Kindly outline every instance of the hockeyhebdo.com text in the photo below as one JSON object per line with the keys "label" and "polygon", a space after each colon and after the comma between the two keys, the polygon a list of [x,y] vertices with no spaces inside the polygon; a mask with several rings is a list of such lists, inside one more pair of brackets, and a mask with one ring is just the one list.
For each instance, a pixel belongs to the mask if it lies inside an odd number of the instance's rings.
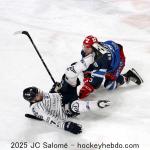
{"label": "hockeyhebdo.com text", "polygon": [[117,149],[119,150],[124,149],[129,150],[134,149],[138,149],[140,148],[139,144],[122,144],[118,142],[114,143],[110,142],[111,143],[103,143],[105,142],[97,143],[93,143],[91,142],[87,143],[83,143],[79,142],[73,143],[67,142],[63,143],[59,144],[61,143],[47,142],[41,142],[35,141],[37,142],[28,143],[30,142],[11,142],[11,148],[14,149],[14,148],[17,149],[30,149],[28,148],[33,149],[54,149],[52,150],[57,149],[61,149],[72,150],[70,149],[82,150],[80,149],[85,150],[83,149],[88,150],[89,148],[89,150],[93,149],[92,150],[98,149],[103,150],[113,149],[117,150]]}
{"label": "hockeyhebdo.com text", "polygon": [[77,143],[77,148],[80,149],[99,149],[103,150],[108,149],[131,149],[129,150],[134,149],[139,149],[139,144],[120,144],[119,142],[115,143],[109,142],[111,143],[102,143],[104,142],[100,143],[92,143],[90,142],[86,144]]}

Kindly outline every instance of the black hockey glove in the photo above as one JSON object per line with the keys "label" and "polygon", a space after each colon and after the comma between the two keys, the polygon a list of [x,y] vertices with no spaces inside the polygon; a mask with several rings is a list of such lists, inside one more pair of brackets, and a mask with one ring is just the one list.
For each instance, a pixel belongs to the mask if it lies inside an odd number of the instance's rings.
{"label": "black hockey glove", "polygon": [[64,130],[68,131],[74,134],[80,134],[82,131],[82,126],[76,123],[70,121],[66,121],[68,122],[65,122]]}

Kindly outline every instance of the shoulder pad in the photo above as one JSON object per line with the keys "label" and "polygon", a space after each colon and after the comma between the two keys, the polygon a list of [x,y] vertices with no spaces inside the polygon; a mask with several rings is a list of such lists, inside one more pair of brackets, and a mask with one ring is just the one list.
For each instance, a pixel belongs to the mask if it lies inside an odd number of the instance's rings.
{"label": "shoulder pad", "polygon": [[103,55],[108,52],[106,47],[105,47],[98,43],[94,43],[92,46]]}

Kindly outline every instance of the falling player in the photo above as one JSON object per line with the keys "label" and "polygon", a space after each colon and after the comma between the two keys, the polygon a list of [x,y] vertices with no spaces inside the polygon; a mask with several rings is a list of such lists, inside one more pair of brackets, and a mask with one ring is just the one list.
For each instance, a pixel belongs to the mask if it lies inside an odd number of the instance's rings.
{"label": "falling player", "polygon": [[30,106],[34,115],[35,116],[45,121],[50,124],[63,129],[66,131],[68,131],[75,134],[78,134],[82,132],[82,126],[78,124],[68,120],[69,117],[75,116],[82,112],[93,110],[97,110],[102,109],[108,106],[109,106],[109,101],[105,100],[91,101],[84,101],[76,100],[71,103],[65,104],[64,97],[59,93],[48,93],[44,92],[36,87],[29,87],[25,89],[24,88],[23,95],[24,99],[30,102]]}

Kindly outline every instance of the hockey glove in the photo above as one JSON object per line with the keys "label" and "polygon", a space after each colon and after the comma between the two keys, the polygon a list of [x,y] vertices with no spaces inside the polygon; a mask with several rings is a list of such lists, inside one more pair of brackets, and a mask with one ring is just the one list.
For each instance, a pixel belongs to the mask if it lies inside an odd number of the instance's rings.
{"label": "hockey glove", "polygon": [[70,132],[74,134],[80,134],[82,131],[82,126],[76,123],[69,121],[67,122],[65,122],[64,129],[65,130]]}
{"label": "hockey glove", "polygon": [[92,81],[91,80],[91,72],[89,71],[85,72],[84,73],[84,77],[83,81],[84,83]]}
{"label": "hockey glove", "polygon": [[49,92],[50,93],[59,93],[59,92],[61,88],[61,83],[57,82],[56,81]]}
{"label": "hockey glove", "polygon": [[93,92],[94,88],[89,82],[86,82],[82,88],[80,90],[79,94],[79,98],[82,99],[86,97],[92,92]]}
{"label": "hockey glove", "polygon": [[98,103],[98,107],[100,108],[104,108],[110,106],[110,101],[108,100],[99,100]]}

